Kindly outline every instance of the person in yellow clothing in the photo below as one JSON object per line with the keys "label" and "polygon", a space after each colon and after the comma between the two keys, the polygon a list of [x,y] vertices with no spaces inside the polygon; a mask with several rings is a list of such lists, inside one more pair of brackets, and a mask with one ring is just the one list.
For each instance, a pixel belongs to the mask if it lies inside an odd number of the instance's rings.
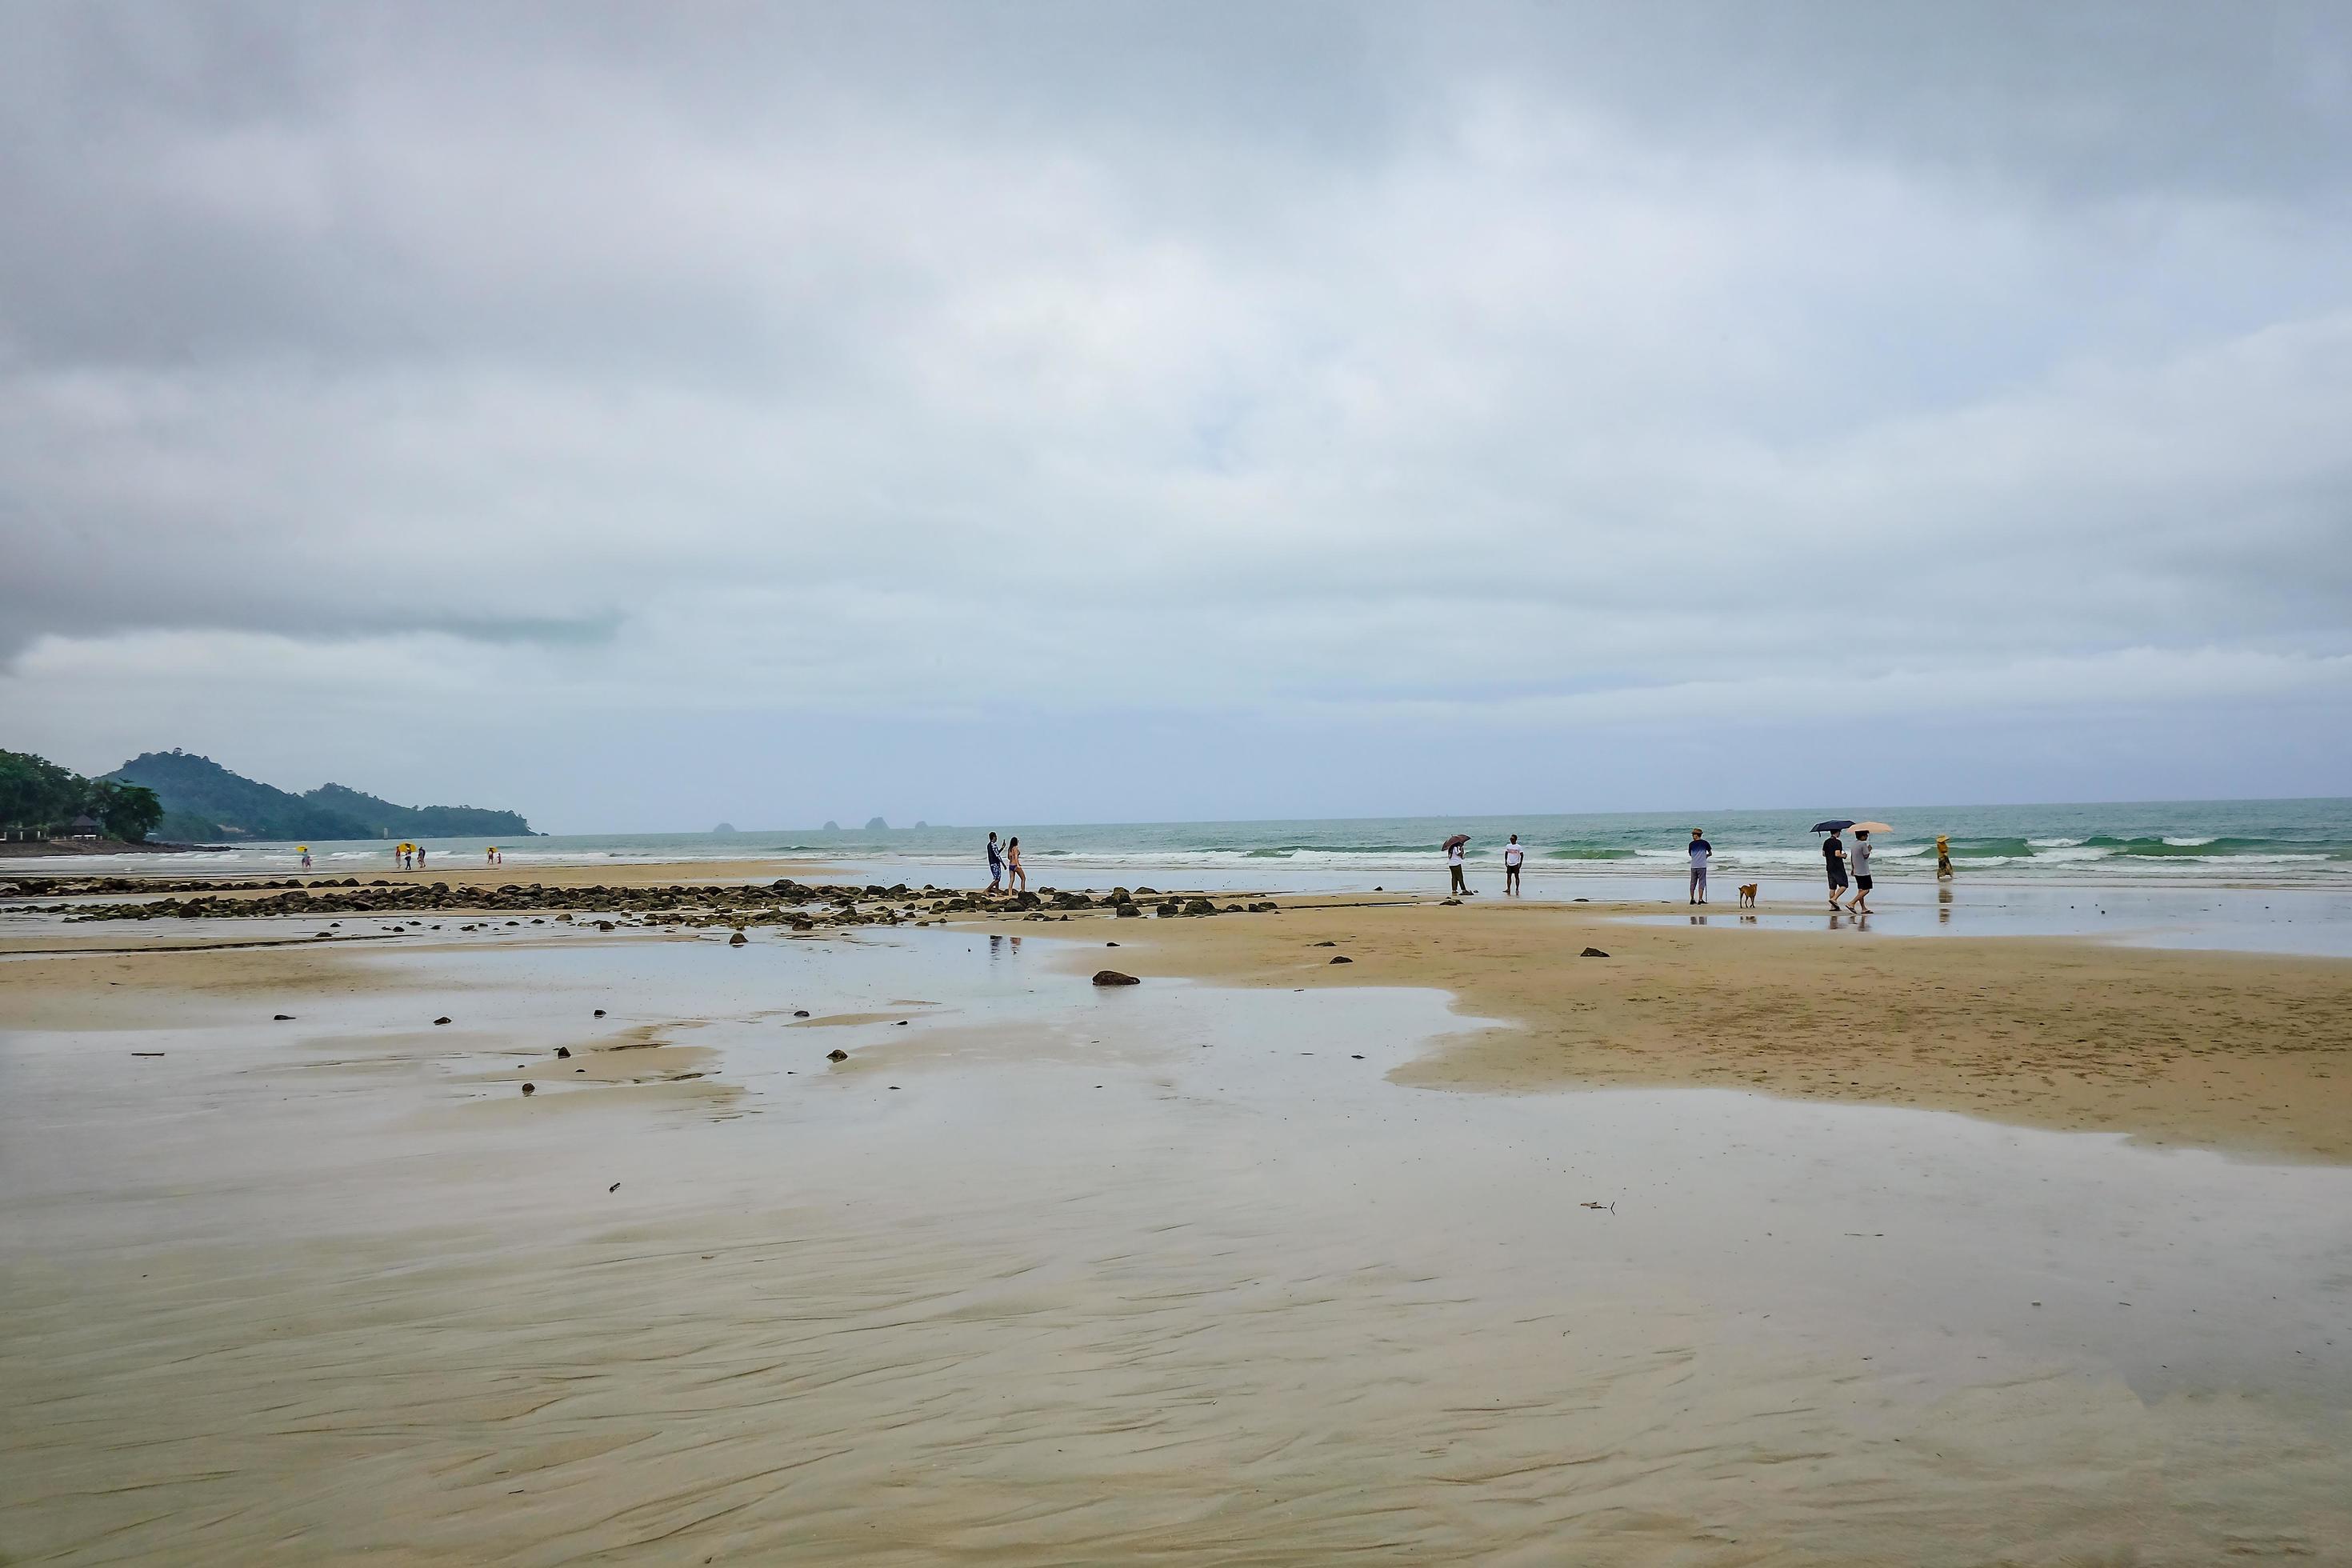
{"label": "person in yellow clothing", "polygon": [[1948,835],[1938,834],[1936,840],[1937,860],[1937,877],[1938,880],[1952,879],[1955,874],[1950,859]]}

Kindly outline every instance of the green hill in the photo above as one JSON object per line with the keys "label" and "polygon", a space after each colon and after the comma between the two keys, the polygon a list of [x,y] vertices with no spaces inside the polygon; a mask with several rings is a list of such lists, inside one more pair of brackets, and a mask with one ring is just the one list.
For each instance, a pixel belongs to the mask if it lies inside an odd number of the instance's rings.
{"label": "green hill", "polygon": [[141,754],[101,779],[133,784],[153,790],[164,807],[159,835],[174,840],[332,840],[463,837],[520,837],[532,836],[525,819],[516,813],[464,806],[403,806],[333,783],[298,795],[244,777],[205,757],[175,750]]}

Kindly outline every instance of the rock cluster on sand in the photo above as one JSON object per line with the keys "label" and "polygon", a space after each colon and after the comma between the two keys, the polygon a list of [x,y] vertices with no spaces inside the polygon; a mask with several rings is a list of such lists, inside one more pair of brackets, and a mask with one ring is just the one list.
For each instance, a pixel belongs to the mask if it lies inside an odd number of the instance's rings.
{"label": "rock cluster on sand", "polygon": [[[803,885],[787,877],[769,884],[682,884],[639,886],[507,884],[488,886],[417,880],[359,882],[357,879],[168,881],[108,877],[51,879],[21,887],[28,894],[76,898],[148,894],[144,901],[30,906],[82,921],[293,917],[458,911],[538,916],[573,924],[572,911],[589,913],[596,931],[614,931],[616,920],[654,926],[733,928],[730,945],[740,945],[747,926],[782,926],[800,932],[828,927],[895,924],[955,914],[1019,915],[1032,921],[1067,919],[1072,912],[1107,910],[1122,918],[1143,912],[1124,887],[1099,900],[1083,892],[1048,889],[1002,895],[897,885]],[[1168,895],[1156,907],[1162,916],[1275,911],[1273,900],[1219,907],[1206,897]]]}

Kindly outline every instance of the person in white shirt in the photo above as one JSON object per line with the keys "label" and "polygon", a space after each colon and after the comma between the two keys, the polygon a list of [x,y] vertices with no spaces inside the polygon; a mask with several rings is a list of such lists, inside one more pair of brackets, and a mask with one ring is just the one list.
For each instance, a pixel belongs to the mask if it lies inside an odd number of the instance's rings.
{"label": "person in white shirt", "polygon": [[1506,895],[1509,896],[1521,894],[1520,878],[1522,866],[1526,853],[1516,834],[1512,834],[1503,852],[1503,858],[1506,869]]}
{"label": "person in white shirt", "polygon": [[1456,896],[1469,893],[1465,878],[1465,846],[1458,842],[1448,845],[1446,852],[1451,881],[1450,893]]}
{"label": "person in white shirt", "polygon": [[1707,869],[1711,859],[1712,846],[1705,837],[1702,829],[1694,827],[1691,831],[1691,840],[1688,847],[1690,866],[1689,903],[1698,905],[1706,903]]}

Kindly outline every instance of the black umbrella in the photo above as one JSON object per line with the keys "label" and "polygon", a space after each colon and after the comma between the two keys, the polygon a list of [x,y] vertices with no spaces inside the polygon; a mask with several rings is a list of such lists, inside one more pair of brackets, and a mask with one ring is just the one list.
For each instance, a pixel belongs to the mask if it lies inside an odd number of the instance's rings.
{"label": "black umbrella", "polygon": [[1809,830],[1815,833],[1832,832],[1839,832],[1853,826],[1853,819],[1831,819],[1817,823]]}
{"label": "black umbrella", "polygon": [[1465,845],[1469,839],[1469,836],[1465,833],[1454,836],[1446,840],[1440,847],[1444,850],[1450,850],[1460,845]]}

